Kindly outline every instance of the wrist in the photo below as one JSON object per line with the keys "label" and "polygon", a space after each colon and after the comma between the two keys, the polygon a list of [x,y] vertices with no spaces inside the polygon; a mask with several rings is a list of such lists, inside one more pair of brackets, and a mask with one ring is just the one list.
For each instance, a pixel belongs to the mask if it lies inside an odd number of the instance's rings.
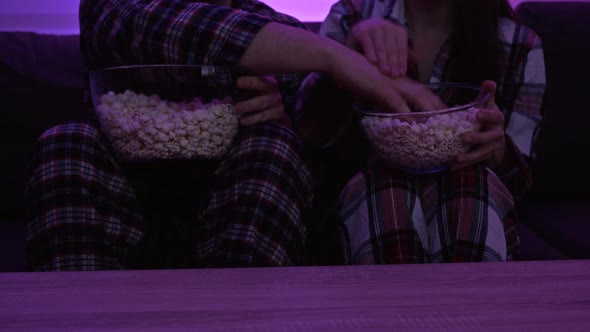
{"label": "wrist", "polygon": [[343,53],[341,49],[349,50],[348,48],[341,44],[334,42],[336,44],[328,43],[320,48],[318,57],[320,60],[320,72],[325,72],[329,74],[333,77],[338,76],[339,72],[339,67],[336,63],[340,63],[341,59]]}

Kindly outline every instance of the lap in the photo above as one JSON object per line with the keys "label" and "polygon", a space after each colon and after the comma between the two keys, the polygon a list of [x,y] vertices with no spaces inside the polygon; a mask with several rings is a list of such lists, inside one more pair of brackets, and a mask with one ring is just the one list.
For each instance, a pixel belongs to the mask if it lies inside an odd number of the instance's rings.
{"label": "lap", "polygon": [[363,260],[363,256],[368,260],[379,259],[374,255],[393,243],[397,243],[397,255],[406,255],[406,260],[428,260],[445,259],[435,255],[444,255],[445,246],[455,248],[456,244],[463,242],[479,243],[484,246],[488,243],[501,249],[505,237],[510,242],[515,242],[512,196],[493,172],[482,166],[472,166],[453,172],[442,172],[433,174],[419,175],[405,173],[378,163],[359,173],[348,182],[341,194],[339,203],[341,220],[345,226],[347,246],[351,248],[351,255],[357,255],[358,259]]}

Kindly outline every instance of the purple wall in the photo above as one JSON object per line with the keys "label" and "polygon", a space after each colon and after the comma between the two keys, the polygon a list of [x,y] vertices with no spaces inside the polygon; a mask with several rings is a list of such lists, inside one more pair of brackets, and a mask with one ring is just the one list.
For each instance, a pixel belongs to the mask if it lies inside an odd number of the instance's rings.
{"label": "purple wall", "polygon": [[[0,0],[0,30],[18,30],[65,34],[78,32],[77,12],[79,0]],[[322,21],[330,7],[337,0],[266,0],[264,1],[278,10],[292,15],[304,21]],[[514,6],[526,0],[510,0]],[[544,0],[547,1],[561,1],[559,0]],[[588,2],[589,0],[581,0]]]}

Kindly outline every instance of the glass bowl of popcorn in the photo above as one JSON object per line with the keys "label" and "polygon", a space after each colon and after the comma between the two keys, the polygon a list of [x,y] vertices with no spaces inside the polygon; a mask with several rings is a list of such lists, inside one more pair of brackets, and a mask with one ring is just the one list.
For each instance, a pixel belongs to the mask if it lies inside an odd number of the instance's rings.
{"label": "glass bowl of popcorn", "polygon": [[434,110],[416,111],[409,113],[395,113],[381,112],[371,108],[357,105],[360,121],[368,140],[375,151],[377,156],[388,164],[396,168],[409,173],[433,173],[446,170],[457,155],[469,151],[472,147],[462,142],[462,136],[467,133],[480,131],[480,126],[476,118],[477,112],[486,106],[489,94],[481,93],[481,87],[474,85],[458,83],[440,83],[425,85],[439,96],[447,108]]}
{"label": "glass bowl of popcorn", "polygon": [[217,159],[226,153],[238,131],[238,117],[235,111],[235,90],[231,70],[226,67],[190,65],[136,65],[106,68],[90,71],[90,88],[92,101],[94,108],[94,118],[120,159],[127,161],[205,159],[212,160]]}

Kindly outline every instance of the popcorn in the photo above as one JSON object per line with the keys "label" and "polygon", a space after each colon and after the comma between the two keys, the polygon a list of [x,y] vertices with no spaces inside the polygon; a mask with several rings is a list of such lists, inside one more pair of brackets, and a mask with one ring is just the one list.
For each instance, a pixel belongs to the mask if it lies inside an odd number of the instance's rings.
{"label": "popcorn", "polygon": [[415,121],[406,122],[386,117],[364,117],[361,122],[369,139],[380,156],[386,161],[396,166],[417,171],[427,171],[443,166],[449,162],[456,156],[467,151],[470,148],[462,143],[461,138],[467,132],[477,132],[481,129],[476,119],[476,114],[480,109],[473,107],[467,110],[446,114],[435,115],[428,118],[425,122],[419,123]]}
{"label": "popcorn", "polygon": [[111,91],[100,97],[100,104],[95,108],[102,129],[110,140],[112,145],[124,158],[133,159],[165,159],[214,158],[219,157],[226,153],[238,131],[239,126],[237,113],[230,99],[216,100],[204,105],[201,98],[196,98],[189,103],[166,101],[155,95],[147,96],[128,90],[123,93],[117,94]]}

